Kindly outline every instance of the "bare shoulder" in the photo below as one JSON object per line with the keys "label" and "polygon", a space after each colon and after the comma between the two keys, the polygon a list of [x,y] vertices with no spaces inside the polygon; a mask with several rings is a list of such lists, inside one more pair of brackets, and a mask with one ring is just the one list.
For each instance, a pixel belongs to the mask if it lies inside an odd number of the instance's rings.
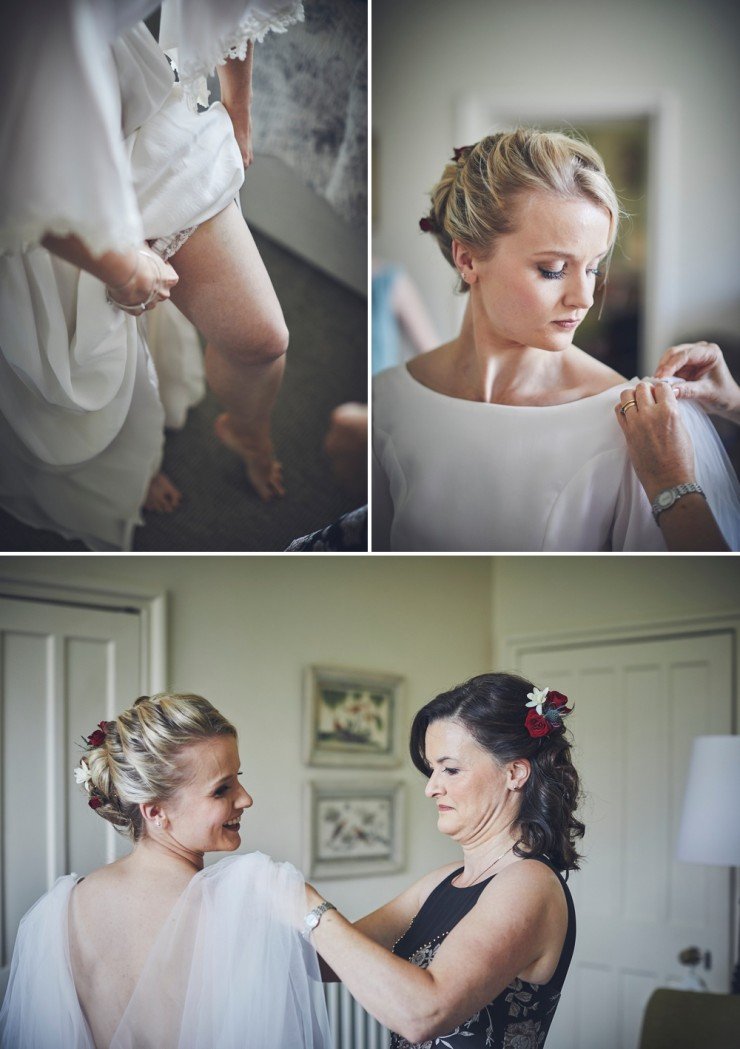
{"label": "bare shoulder", "polygon": [[520,908],[541,911],[545,909],[566,907],[565,896],[559,878],[547,864],[534,860],[521,859],[511,863],[500,872],[489,884],[481,895],[481,900],[487,899],[496,906],[508,905],[509,901],[516,900]]}
{"label": "bare shoulder", "polygon": [[74,893],[77,901],[84,903],[97,901],[104,896],[120,887],[125,878],[121,868],[120,860],[94,870],[79,880],[75,886]]}
{"label": "bare shoulder", "polygon": [[596,395],[623,383],[627,381],[624,376],[601,361],[574,346],[568,360],[566,381],[573,389],[577,390],[581,398]]}

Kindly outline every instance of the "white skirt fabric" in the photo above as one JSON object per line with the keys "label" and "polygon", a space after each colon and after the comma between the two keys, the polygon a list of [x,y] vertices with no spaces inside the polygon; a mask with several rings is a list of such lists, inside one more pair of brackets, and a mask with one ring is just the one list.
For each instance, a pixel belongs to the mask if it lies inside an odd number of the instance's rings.
{"label": "white skirt fabric", "polygon": [[[129,549],[144,495],[162,457],[164,415],[157,392],[157,379],[147,353],[144,324],[107,304],[103,283],[37,246],[0,255],[0,466],[0,506],[33,527],[50,528],[68,538],[80,538],[93,550]],[[125,32],[101,60],[101,75],[116,77],[127,167],[147,241],[167,237],[212,218],[235,198],[243,179],[243,167],[229,116],[220,102],[198,116],[190,110],[163,54],[143,24]],[[160,341],[173,346],[173,324],[159,324]]]}
{"label": "white skirt fabric", "polygon": [[[242,1049],[245,1045],[253,1049],[330,1049],[331,1040],[316,953],[297,931],[306,909],[303,877],[291,864],[274,862],[261,853],[228,857],[195,875],[158,934],[131,998],[124,1010],[110,1044],[110,1049]],[[12,961],[8,988],[0,1017],[0,1049],[96,1049],[75,988],[67,924],[69,898],[78,877],[68,874],[34,905],[21,922]]]}

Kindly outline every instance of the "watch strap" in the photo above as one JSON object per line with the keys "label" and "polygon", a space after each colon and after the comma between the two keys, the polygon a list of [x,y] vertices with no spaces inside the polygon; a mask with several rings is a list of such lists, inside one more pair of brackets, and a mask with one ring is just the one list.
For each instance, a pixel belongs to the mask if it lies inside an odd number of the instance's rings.
{"label": "watch strap", "polygon": [[328,901],[324,901],[313,909],[305,916],[302,934],[307,940],[311,933],[319,924],[324,914],[329,910],[334,910],[338,909]]}
{"label": "watch strap", "polygon": [[706,495],[698,483],[691,482],[678,485],[661,491],[652,504],[651,509],[656,522],[663,511],[670,508],[679,500],[686,495],[695,493],[700,495],[706,499]]}

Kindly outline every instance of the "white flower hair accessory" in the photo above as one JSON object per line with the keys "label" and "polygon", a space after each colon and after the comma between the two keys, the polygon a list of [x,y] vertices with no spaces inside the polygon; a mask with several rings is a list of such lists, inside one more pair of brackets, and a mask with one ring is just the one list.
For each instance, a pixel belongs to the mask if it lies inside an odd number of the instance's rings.
{"label": "white flower hair accessory", "polygon": [[527,698],[530,702],[526,703],[526,707],[536,708],[537,714],[542,715],[543,711],[543,706],[546,700],[550,688],[540,689],[533,687],[533,691],[527,694]]}
{"label": "white flower hair accessory", "polygon": [[90,770],[86,762],[82,759],[80,764],[73,769],[75,780],[78,785],[84,785],[89,794],[91,788],[90,785],[92,778]]}
{"label": "white flower hair accessory", "polygon": [[568,706],[568,697],[557,691],[548,688],[542,689],[533,686],[533,691],[527,694],[526,708],[530,708],[525,719],[525,726],[530,736],[538,738],[563,729],[563,718],[570,714],[573,708]]}

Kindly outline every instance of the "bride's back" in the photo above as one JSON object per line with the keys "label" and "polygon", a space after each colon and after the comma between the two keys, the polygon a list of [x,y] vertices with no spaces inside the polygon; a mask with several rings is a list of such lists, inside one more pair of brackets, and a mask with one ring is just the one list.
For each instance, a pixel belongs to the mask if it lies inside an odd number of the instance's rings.
{"label": "bride's back", "polygon": [[98,1049],[108,1047],[135,990],[158,933],[189,880],[189,874],[169,878],[153,877],[146,871],[131,865],[127,858],[95,871],[77,884],[70,896],[68,921],[71,969],[79,1001]]}

